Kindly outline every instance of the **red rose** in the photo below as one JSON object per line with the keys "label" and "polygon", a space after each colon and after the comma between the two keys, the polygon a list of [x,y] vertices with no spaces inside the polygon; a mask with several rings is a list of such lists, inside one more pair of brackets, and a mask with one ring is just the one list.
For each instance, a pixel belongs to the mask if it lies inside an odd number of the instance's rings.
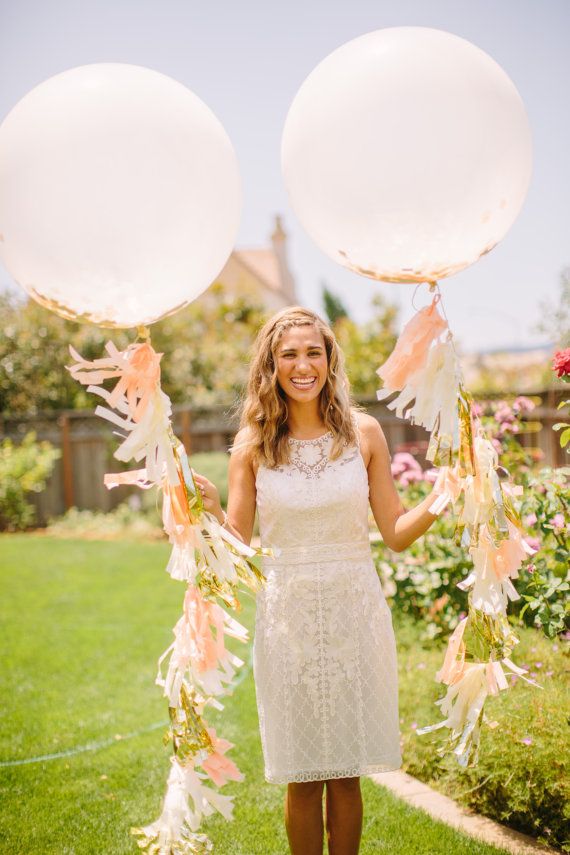
{"label": "red rose", "polygon": [[556,352],[553,359],[553,369],[557,374],[559,378],[570,376],[570,347],[563,350]]}

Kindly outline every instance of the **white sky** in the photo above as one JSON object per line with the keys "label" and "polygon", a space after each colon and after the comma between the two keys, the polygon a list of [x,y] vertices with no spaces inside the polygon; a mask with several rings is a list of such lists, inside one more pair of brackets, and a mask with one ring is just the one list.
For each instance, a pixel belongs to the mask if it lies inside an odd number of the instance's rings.
{"label": "white sky", "polygon": [[[244,185],[244,205],[238,247],[266,246],[275,212],[282,212],[289,237],[289,252],[300,301],[319,311],[322,281],[339,294],[357,319],[364,320],[371,295],[378,292],[400,303],[402,321],[410,317],[412,287],[373,282],[341,269],[313,246],[290,209],[281,177],[279,158],[282,124],[297,89],[314,66],[340,44],[368,31],[388,26],[417,25],[444,29],[468,39],[490,54],[512,78],[526,104],[533,133],[534,169],[530,190],[522,214],[497,248],[471,268],[443,282],[444,301],[452,328],[464,347],[473,350],[538,343],[542,340],[534,331],[540,297],[557,298],[560,270],[570,262],[570,235],[568,207],[570,191],[570,0],[350,0],[240,0],[0,0],[0,120],[29,89],[56,73],[88,62],[117,61],[145,65],[180,80],[202,98],[223,122],[237,151]],[[0,287],[10,284],[9,274],[0,266]]]}

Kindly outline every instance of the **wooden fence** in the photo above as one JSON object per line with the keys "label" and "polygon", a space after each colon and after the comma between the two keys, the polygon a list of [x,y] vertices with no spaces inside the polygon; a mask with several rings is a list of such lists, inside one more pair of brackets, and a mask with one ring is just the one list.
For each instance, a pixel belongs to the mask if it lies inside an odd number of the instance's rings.
{"label": "wooden fence", "polygon": [[[109,491],[103,485],[103,473],[125,468],[112,457],[118,441],[110,425],[89,411],[64,411],[57,414],[5,419],[0,423],[1,433],[17,442],[29,431],[35,431],[38,440],[48,440],[62,451],[44,492],[32,496],[40,525],[65,512],[69,508],[110,510],[129,496],[133,488],[120,487]],[[175,433],[182,441],[188,453],[211,451],[227,451],[237,430],[237,424],[231,406],[199,410],[186,406],[174,407],[173,424]],[[532,420],[542,422],[540,431],[519,436],[523,445],[541,448],[545,465],[559,466],[564,463],[564,452],[559,448],[558,435],[552,431],[552,425],[561,418],[555,407],[563,397],[563,390],[552,390],[532,396],[541,402],[531,414]],[[409,451],[424,465],[428,437],[424,430],[395,417],[384,404],[373,398],[359,401],[382,425],[392,455],[400,451]]]}

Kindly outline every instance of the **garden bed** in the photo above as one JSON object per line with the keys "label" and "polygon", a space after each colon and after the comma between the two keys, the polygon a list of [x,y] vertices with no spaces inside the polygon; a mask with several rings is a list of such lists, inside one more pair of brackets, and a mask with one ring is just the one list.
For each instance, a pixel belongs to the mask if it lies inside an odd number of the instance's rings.
{"label": "garden bed", "polygon": [[476,766],[463,770],[452,757],[439,758],[435,749],[446,741],[447,729],[419,736],[415,730],[441,720],[442,716],[434,701],[443,696],[445,687],[435,682],[435,675],[443,661],[444,645],[440,641],[422,640],[424,626],[394,609],[394,623],[398,647],[400,691],[400,723],[405,771],[466,806],[520,831],[533,835],[542,841],[570,853],[570,842],[567,835],[570,816],[570,764],[568,754],[568,642],[547,639],[542,632],[531,627],[519,627],[520,644],[515,648],[513,659],[520,666],[529,667],[530,675],[543,688],[535,688],[519,678],[511,678],[512,688],[488,699],[486,713],[491,725],[483,725],[479,761]]}

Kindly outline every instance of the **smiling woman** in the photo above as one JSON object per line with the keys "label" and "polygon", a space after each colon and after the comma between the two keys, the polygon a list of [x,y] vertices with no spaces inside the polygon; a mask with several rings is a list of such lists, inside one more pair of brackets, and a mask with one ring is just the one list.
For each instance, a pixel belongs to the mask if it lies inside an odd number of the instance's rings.
{"label": "smiling woman", "polygon": [[[310,399],[314,399],[321,391],[326,381],[327,373],[327,359],[323,336],[312,326],[292,327],[283,334],[277,352],[277,380],[281,389],[295,402],[303,402]],[[289,424],[290,430],[295,431],[295,424]]]}
{"label": "smiling woman", "polygon": [[392,479],[387,445],[378,422],[353,406],[341,351],[329,326],[307,308],[291,307],[271,318],[258,334],[241,421],[230,460],[228,513],[224,516],[215,486],[201,475],[195,475],[206,506],[237,537],[249,544],[257,508],[262,543],[273,548],[275,558],[264,560],[265,585],[257,597],[254,672],[266,781],[288,785],[285,808],[286,827],[292,855],[321,854],[324,836],[322,798],[326,787],[326,826],[330,852],[358,853],[362,824],[360,776],[401,767],[396,648],[391,616],[371,556],[368,528],[369,501],[385,543],[400,551],[425,531],[436,517],[428,511],[433,495],[407,513],[401,504]]}

